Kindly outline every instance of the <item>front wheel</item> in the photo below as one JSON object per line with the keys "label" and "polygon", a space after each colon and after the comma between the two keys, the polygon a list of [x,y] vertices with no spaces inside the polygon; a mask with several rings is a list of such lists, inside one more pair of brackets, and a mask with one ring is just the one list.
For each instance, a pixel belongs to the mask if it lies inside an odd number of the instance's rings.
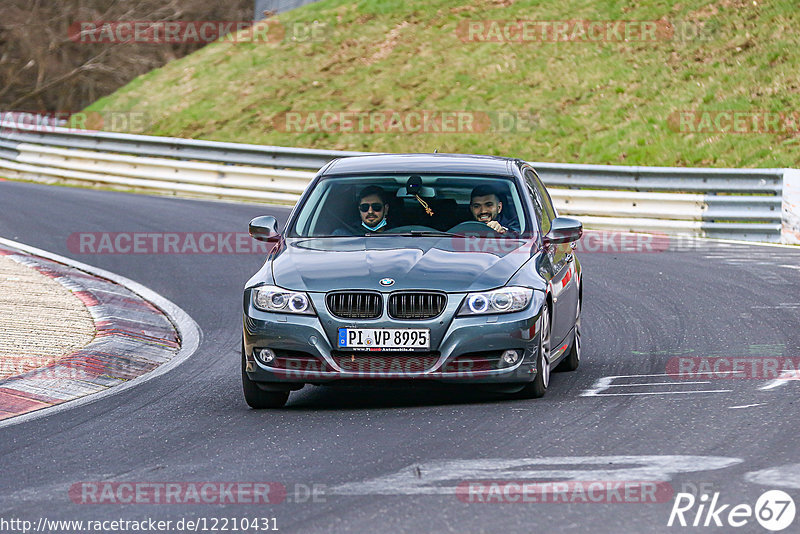
{"label": "front wheel", "polygon": [[545,394],[549,385],[550,375],[550,318],[547,303],[542,306],[541,319],[541,326],[539,334],[539,340],[537,360],[537,374],[535,378],[532,382],[526,384],[519,393],[523,398],[540,398]]}
{"label": "front wheel", "polygon": [[246,371],[246,363],[244,349],[242,349],[241,367],[243,391],[246,402],[251,408],[257,409],[280,408],[284,406],[288,399],[289,395],[289,391],[265,391],[259,388],[257,384],[248,377]]}

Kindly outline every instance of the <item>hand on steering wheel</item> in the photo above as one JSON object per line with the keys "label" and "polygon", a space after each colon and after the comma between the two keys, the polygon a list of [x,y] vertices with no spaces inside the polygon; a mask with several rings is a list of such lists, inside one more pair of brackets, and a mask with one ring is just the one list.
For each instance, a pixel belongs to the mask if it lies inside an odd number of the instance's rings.
{"label": "hand on steering wheel", "polygon": [[489,221],[488,223],[484,223],[489,227],[499,233],[502,234],[506,233],[507,229],[507,228],[503,226],[497,221],[492,220],[494,221]]}

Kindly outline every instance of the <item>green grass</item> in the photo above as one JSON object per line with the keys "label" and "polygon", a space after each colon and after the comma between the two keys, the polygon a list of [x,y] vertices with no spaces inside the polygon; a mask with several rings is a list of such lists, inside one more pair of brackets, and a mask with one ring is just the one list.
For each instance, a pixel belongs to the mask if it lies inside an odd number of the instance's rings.
{"label": "green grass", "polygon": [[[669,115],[681,110],[800,111],[800,36],[800,13],[794,0],[686,0],[678,4],[671,1],[562,0],[558,2],[527,0],[478,0],[469,3],[438,0],[326,0],[282,15],[279,20],[287,26],[320,21],[328,24],[327,39],[312,42],[286,40],[272,44],[216,43],[137,79],[115,93],[93,104],[88,110],[145,112],[149,118],[148,134],[287,146],[394,152],[464,152],[508,155],[539,161],[650,165],[730,167],[797,167],[800,163],[800,130],[786,133],[679,133]],[[455,32],[460,20],[660,20],[701,22],[706,40],[680,39],[622,43],[463,43]],[[280,131],[281,113],[329,110],[509,112],[530,117],[532,127],[510,133],[493,128],[479,133],[348,133],[309,131],[300,133]]]}

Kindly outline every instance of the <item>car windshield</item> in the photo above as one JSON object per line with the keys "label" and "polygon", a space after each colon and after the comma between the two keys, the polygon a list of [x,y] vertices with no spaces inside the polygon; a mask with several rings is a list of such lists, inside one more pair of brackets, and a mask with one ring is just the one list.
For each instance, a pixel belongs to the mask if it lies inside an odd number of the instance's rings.
{"label": "car windshield", "polygon": [[326,177],[319,181],[294,218],[288,233],[288,237],[319,237],[400,235],[419,236],[457,235],[487,237],[516,237],[532,231],[514,181],[510,177],[454,175],[408,174],[387,176],[340,176]]}

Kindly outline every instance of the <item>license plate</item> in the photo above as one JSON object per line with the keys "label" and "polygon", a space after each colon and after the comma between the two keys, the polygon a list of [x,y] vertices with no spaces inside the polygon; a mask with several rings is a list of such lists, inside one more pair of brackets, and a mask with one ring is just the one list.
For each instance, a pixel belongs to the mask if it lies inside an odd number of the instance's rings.
{"label": "license plate", "polygon": [[376,329],[338,328],[338,348],[372,350],[404,350],[409,351],[426,350],[430,349],[430,329]]}

